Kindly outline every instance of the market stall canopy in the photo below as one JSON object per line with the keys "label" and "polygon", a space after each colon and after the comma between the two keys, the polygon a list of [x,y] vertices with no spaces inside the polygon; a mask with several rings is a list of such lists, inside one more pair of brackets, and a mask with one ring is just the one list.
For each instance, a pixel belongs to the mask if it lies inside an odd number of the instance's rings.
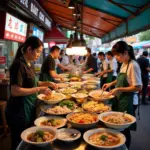
{"label": "market stall canopy", "polygon": [[150,48],[150,40],[147,44],[143,45],[143,48]]}
{"label": "market stall canopy", "polygon": [[[131,35],[147,29],[150,28],[150,1],[148,0],[137,0],[139,1],[123,0],[84,0],[83,14],[83,18],[82,23],[78,23],[78,27],[83,27],[83,30],[79,29],[78,31],[88,35],[97,37],[102,38],[102,42],[105,43],[122,37]],[[68,7],[70,0],[58,0],[60,1],[53,0],[39,0],[40,4],[42,5],[52,18],[56,24],[58,24],[65,28],[73,30],[74,22],[75,22],[75,18],[73,15],[73,11],[74,10],[68,9]],[[80,0],[74,0],[77,2],[82,6],[82,1]]]}
{"label": "market stall canopy", "polygon": [[143,41],[141,42],[132,44],[132,47],[135,49],[139,49],[143,48],[144,45],[150,42],[150,41]]}
{"label": "market stall canopy", "polygon": [[66,44],[67,43],[69,39],[66,37],[64,35],[56,26],[52,26],[52,30],[51,31],[47,31],[45,34],[44,41],[47,42],[55,42],[57,44]]}

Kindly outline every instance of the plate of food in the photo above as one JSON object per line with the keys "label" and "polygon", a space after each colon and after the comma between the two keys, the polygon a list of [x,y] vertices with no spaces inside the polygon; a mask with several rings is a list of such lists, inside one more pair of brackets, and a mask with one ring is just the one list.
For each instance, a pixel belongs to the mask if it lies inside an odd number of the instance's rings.
{"label": "plate of food", "polygon": [[136,122],[136,118],[133,116],[129,114],[125,114],[122,112],[116,112],[112,111],[110,112],[106,112],[99,115],[99,120],[103,122],[107,127],[120,130],[128,128],[129,126]]}
{"label": "plate of food", "polygon": [[45,126],[57,128],[60,128],[66,125],[67,121],[68,120],[62,117],[56,116],[43,116],[38,118],[34,121],[34,124],[37,126]]}
{"label": "plate of food", "polygon": [[52,115],[65,115],[72,112],[73,111],[66,106],[52,105],[43,105],[39,108],[41,108],[41,110],[47,114]]}
{"label": "plate of food", "polygon": [[38,97],[38,99],[43,101],[48,104],[54,104],[58,103],[64,99],[66,98],[64,94],[60,93],[53,92],[49,95],[40,94],[36,97]]}
{"label": "plate of food", "polygon": [[68,78],[69,76],[69,74],[65,73],[61,73],[63,74],[59,74],[60,76],[64,78]]}
{"label": "plate of food", "polygon": [[59,89],[64,88],[66,88],[70,85],[67,83],[59,83],[57,84]]}
{"label": "plate of food", "polygon": [[111,111],[111,107],[110,106],[103,103],[102,103],[95,101],[90,101],[86,102],[82,104],[82,108],[87,111],[97,113],[101,113],[109,111]]}
{"label": "plate of food", "polygon": [[63,83],[64,82],[69,82],[71,80],[68,78],[63,78],[63,80],[59,78],[54,78],[55,81]]}
{"label": "plate of food", "polygon": [[80,138],[81,136],[81,132],[75,129],[69,128],[61,128],[63,129],[59,129],[58,132],[58,139],[64,142],[71,142],[76,140]]}
{"label": "plate of food", "polygon": [[72,97],[75,98],[78,103],[82,103],[86,101],[88,96],[88,94],[80,93],[79,93],[72,94]]}
{"label": "plate of food", "polygon": [[76,103],[74,101],[68,100],[63,100],[63,101],[59,103],[59,106],[63,107],[64,106],[65,106],[70,109],[73,110],[77,107]]}
{"label": "plate of food", "polygon": [[57,138],[57,129],[52,127],[39,127],[35,126],[37,127],[32,127],[25,130],[21,133],[21,137],[24,142],[34,145],[39,146],[43,146],[49,144]]}
{"label": "plate of food", "polygon": [[81,78],[79,77],[72,77],[71,76],[70,81],[74,82],[75,81],[81,81]]}
{"label": "plate of food", "polygon": [[84,133],[83,137],[86,143],[88,143],[90,145],[99,149],[112,149],[120,147],[124,145],[126,141],[126,140],[125,136],[121,133],[115,130],[103,128],[96,128],[98,129],[93,129],[89,130]]}
{"label": "plate of food", "polygon": [[66,116],[66,117],[69,122],[72,126],[72,127],[77,128],[86,128],[84,129],[88,128],[92,128],[96,126],[99,120],[98,119],[98,115],[96,113],[86,112],[74,112],[69,114]]}
{"label": "plate of food", "polygon": [[82,82],[85,84],[88,85],[96,85],[100,84],[100,82],[96,80],[87,80]]}
{"label": "plate of food", "polygon": [[91,91],[89,94],[89,96],[90,96],[96,100],[99,101],[103,101],[108,100],[114,98],[114,96],[109,94],[110,93],[105,91],[99,90],[93,90],[95,91]]}
{"label": "plate of food", "polygon": [[60,92],[64,94],[72,94],[77,92],[77,90],[72,88],[67,87],[69,88],[60,89]]}
{"label": "plate of food", "polygon": [[98,87],[95,85],[87,85],[84,87],[88,90],[94,90]]}
{"label": "plate of food", "polygon": [[82,89],[77,92],[78,93],[88,94],[89,93],[86,89]]}
{"label": "plate of food", "polygon": [[83,77],[93,77],[95,75],[93,74],[83,74]]}
{"label": "plate of food", "polygon": [[82,86],[78,84],[73,84],[75,85],[70,85],[71,88],[78,90],[82,88]]}

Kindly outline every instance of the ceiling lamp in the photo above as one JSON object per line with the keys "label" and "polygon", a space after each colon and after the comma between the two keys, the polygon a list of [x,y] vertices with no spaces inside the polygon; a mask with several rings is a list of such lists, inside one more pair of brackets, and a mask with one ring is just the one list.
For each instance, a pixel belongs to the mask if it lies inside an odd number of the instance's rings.
{"label": "ceiling lamp", "polygon": [[73,29],[77,29],[77,26],[75,25],[74,24]]}
{"label": "ceiling lamp", "polygon": [[71,9],[75,9],[75,6],[73,0],[70,0],[70,2],[68,8]]}
{"label": "ceiling lamp", "polygon": [[74,10],[73,15],[76,16],[80,16],[80,12],[78,8],[78,7]]}
{"label": "ceiling lamp", "polygon": [[79,16],[77,20],[78,23],[81,23],[82,21],[81,17]]}

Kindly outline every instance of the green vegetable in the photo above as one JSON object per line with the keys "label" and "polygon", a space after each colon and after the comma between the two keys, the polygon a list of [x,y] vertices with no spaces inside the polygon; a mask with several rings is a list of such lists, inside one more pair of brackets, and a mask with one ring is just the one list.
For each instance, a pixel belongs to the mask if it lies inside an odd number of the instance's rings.
{"label": "green vegetable", "polygon": [[108,136],[104,135],[103,134],[100,138],[101,140],[106,141],[108,138]]}
{"label": "green vegetable", "polygon": [[44,131],[39,130],[35,133],[40,137],[43,137],[44,135]]}
{"label": "green vegetable", "polygon": [[36,141],[39,142],[43,142],[43,139],[41,137],[37,137]]}
{"label": "green vegetable", "polygon": [[63,101],[58,105],[62,107],[64,106],[66,106],[70,109],[73,109],[75,104],[73,101],[67,100],[65,100]]}

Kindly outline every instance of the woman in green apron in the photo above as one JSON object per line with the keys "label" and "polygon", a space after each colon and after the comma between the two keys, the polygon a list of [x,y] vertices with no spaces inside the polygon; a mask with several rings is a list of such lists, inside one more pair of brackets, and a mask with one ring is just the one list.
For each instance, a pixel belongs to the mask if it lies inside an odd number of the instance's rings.
{"label": "woman in green apron", "polygon": [[55,83],[45,82],[38,82],[31,64],[32,61],[36,61],[39,57],[43,49],[43,44],[38,38],[34,37],[29,37],[22,46],[20,46],[18,50],[15,58],[10,68],[10,82],[11,94],[10,98],[7,103],[6,112],[6,119],[11,132],[12,150],[16,150],[16,148],[21,140],[20,137],[21,132],[27,128],[31,126],[32,126],[36,116],[36,100],[38,92],[41,92],[45,94],[50,94],[51,92],[48,87],[56,88],[56,87]]}
{"label": "woman in green apron", "polygon": [[[105,84],[103,87],[104,90],[116,85],[116,88],[110,91],[110,94],[112,94],[116,96],[118,100],[114,100],[113,103],[112,108],[114,111],[118,111],[122,112],[127,111],[128,114],[134,115],[135,108],[133,107],[134,105],[133,104],[138,102],[138,99],[135,100],[136,96],[137,96],[137,92],[141,90],[142,84],[141,77],[140,68],[136,61],[135,62],[135,58],[133,50],[123,41],[120,41],[116,43],[113,49],[113,51],[115,55],[117,60],[121,63],[123,63],[121,67],[120,72],[116,80],[110,83]],[[125,130],[123,132],[126,137],[126,145],[129,149],[131,141],[131,137],[130,130],[135,130],[136,125],[134,125]]]}

